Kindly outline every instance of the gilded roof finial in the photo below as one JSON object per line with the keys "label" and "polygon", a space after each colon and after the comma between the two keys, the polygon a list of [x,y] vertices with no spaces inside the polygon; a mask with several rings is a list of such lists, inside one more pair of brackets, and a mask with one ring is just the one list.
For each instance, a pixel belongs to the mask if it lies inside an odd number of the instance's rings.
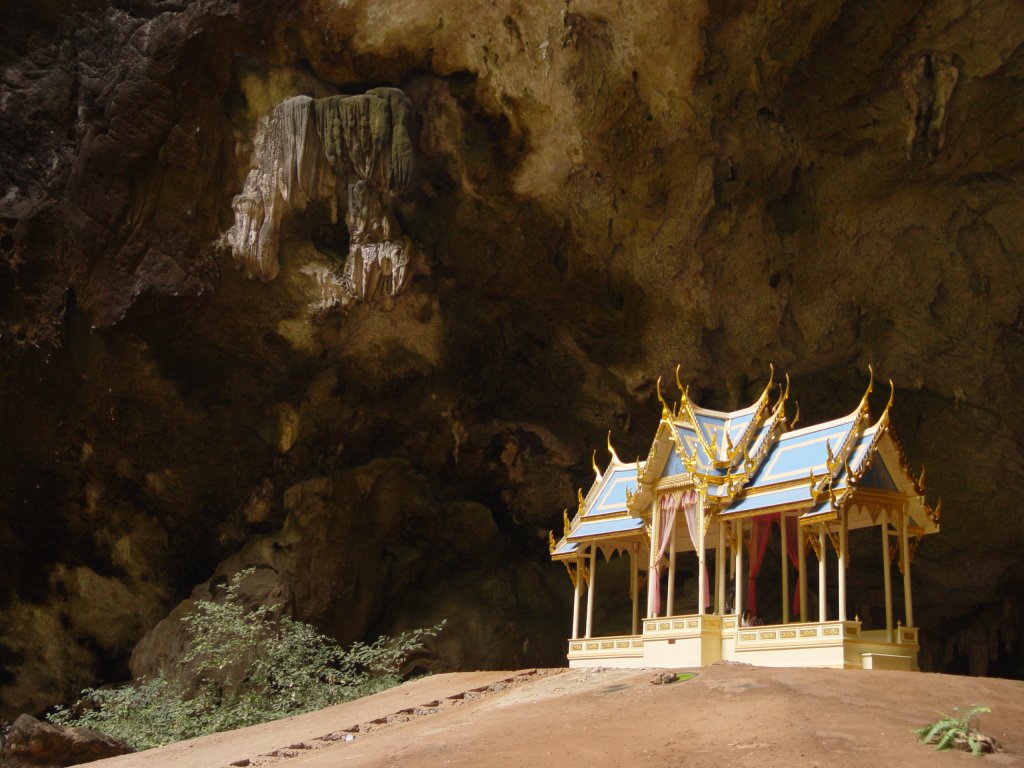
{"label": "gilded roof finial", "polygon": [[763,391],[760,399],[763,400],[767,398],[774,383],[774,367],[773,363],[770,363],[770,375],[769,380]]}
{"label": "gilded roof finial", "polygon": [[667,419],[671,418],[671,412],[666,402],[663,397],[660,387],[661,383],[661,377],[659,376],[656,383],[657,397],[662,406],[662,418]]}
{"label": "gilded roof finial", "polygon": [[596,462],[596,449],[593,450],[592,457],[592,466],[595,473],[597,479],[600,480],[601,476],[601,473],[598,466]]}
{"label": "gilded roof finial", "polygon": [[612,445],[610,436],[612,435],[610,429],[607,435],[607,448],[610,455],[614,463],[621,464],[620,460]]}
{"label": "gilded roof finial", "polygon": [[555,550],[557,545],[552,531],[549,530],[549,553],[553,553]]}
{"label": "gilded roof finial", "polygon": [[827,467],[830,472],[834,470],[836,464],[836,460],[831,447],[830,439],[826,439]]}
{"label": "gilded roof finial", "polygon": [[883,412],[887,414],[894,402],[895,389],[893,381],[889,378],[888,382],[890,386],[890,396]]}
{"label": "gilded roof finial", "polygon": [[868,397],[873,393],[874,377],[873,365],[869,364],[868,366],[869,370],[869,382],[866,390],[861,402],[861,409],[867,412],[868,406]]}
{"label": "gilded roof finial", "polygon": [[680,377],[679,375],[681,364],[677,364],[675,371],[675,378],[678,389],[680,393],[680,402],[677,411],[676,417],[680,418],[687,403],[688,399],[688,386],[684,388],[681,383]]}
{"label": "gilded roof finial", "polygon": [[922,494],[924,493],[925,487],[926,467],[922,464],[922,469],[917,481],[918,490]]}
{"label": "gilded roof finial", "polygon": [[790,429],[795,429],[798,422],[800,418],[800,412],[799,403],[797,400],[795,403],[795,412],[794,417],[790,425]]}
{"label": "gilded roof finial", "polygon": [[568,537],[571,529],[571,526],[567,511],[567,509],[563,509],[563,522],[564,530],[563,537]]}
{"label": "gilded roof finial", "polygon": [[585,503],[584,497],[582,493],[582,489],[578,488],[578,513],[581,517],[583,514]]}

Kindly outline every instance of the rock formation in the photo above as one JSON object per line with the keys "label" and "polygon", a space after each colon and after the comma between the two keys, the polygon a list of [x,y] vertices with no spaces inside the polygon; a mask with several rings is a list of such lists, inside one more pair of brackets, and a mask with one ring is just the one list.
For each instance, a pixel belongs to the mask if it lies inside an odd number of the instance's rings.
{"label": "rock formation", "polygon": [[0,762],[8,768],[53,768],[79,764],[130,753],[135,751],[123,742],[87,728],[72,728],[52,725],[23,714],[17,718],[3,737],[0,746]]}
{"label": "rock formation", "polygon": [[[763,388],[770,361],[790,374],[807,422],[837,417],[864,391],[868,363],[897,386],[893,420],[915,471],[927,464],[928,494],[943,499],[943,531],[916,552],[914,597],[925,668],[1022,677],[1024,412],[1015,384],[1024,378],[1024,167],[1021,147],[1024,5],[1006,0],[983,4],[936,0],[685,3],[663,0],[483,3],[301,0],[288,5],[252,0],[55,0],[0,6],[0,719],[37,711],[92,684],[126,678],[135,645],[136,666],[172,653],[177,630],[165,617],[192,594],[214,593],[230,568],[251,563],[290,611],[345,640],[450,619],[443,643],[417,663],[426,668],[559,664],[571,591],[564,573],[546,562],[546,535],[591,475],[590,458],[609,427],[623,457],[646,451],[659,411],[653,383],[680,363],[695,400],[710,407],[735,407]],[[860,618],[881,600],[881,584],[850,579]],[[348,302],[344,314],[309,310]]]}
{"label": "rock formation", "polygon": [[402,236],[391,206],[392,201],[411,192],[415,181],[415,160],[410,132],[411,106],[405,95],[397,89],[379,88],[359,96],[314,98],[295,96],[275,105],[259,122],[254,143],[252,164],[242,192],[234,198],[235,225],[225,234],[235,259],[242,263],[250,275],[268,283],[279,274],[280,227],[286,208],[303,210],[310,201],[322,200],[330,204],[331,224],[337,224],[339,204],[345,206],[349,238],[349,254],[340,272],[318,271],[318,306],[325,308],[357,299],[372,299],[382,293],[394,297],[404,286],[409,262],[410,240]]}

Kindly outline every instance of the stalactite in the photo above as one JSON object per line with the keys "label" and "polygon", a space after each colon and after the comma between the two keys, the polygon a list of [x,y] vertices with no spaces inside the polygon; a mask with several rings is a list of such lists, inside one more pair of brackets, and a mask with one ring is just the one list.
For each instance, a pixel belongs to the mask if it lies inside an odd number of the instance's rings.
{"label": "stalactite", "polygon": [[359,96],[323,98],[294,97],[274,106],[258,125],[251,168],[241,194],[234,199],[235,223],[226,235],[235,259],[244,265],[250,275],[267,283],[279,274],[280,223],[285,208],[302,209],[312,200],[328,200],[335,221],[343,190],[350,246],[347,260],[337,273],[317,269],[317,296],[310,306],[321,309],[355,300],[370,300],[383,294],[396,296],[407,280],[411,241],[402,235],[391,206],[394,201],[413,192],[417,170],[411,137],[411,106],[406,96],[397,89],[381,88]]}

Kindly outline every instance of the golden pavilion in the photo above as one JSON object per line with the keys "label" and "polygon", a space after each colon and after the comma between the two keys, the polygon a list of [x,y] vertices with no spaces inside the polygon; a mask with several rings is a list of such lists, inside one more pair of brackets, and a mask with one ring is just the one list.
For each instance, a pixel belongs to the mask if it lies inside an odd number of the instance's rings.
{"label": "golden pavilion", "polygon": [[[773,387],[773,376],[756,402],[740,411],[720,412],[695,406],[680,383],[680,403],[674,409],[666,403],[657,384],[662,416],[646,461],[621,462],[608,439],[610,462],[602,473],[594,461],[595,480],[587,493],[578,492],[578,510],[571,520],[566,511],[562,539],[549,538],[552,558],[565,564],[574,586],[572,632],[567,646],[570,667],[693,667],[725,659],[761,665],[917,670],[918,634],[913,617],[910,565],[921,537],[938,531],[940,506],[931,509],[924,497],[923,478],[912,476],[889,419],[894,389],[879,419],[872,421],[868,405],[875,374],[857,407],[843,418],[798,429],[799,407],[789,420],[789,381]],[[877,537],[883,573],[885,607],[878,606],[877,628],[865,629],[859,617],[848,617],[846,586],[850,535]],[[593,627],[600,552],[607,561],[616,556],[628,557],[631,633],[601,637]],[[758,572],[777,527],[782,613],[767,624],[754,608]],[[680,555],[696,558],[696,613],[675,613],[676,565]],[[892,560],[902,576],[902,610],[894,617]],[[808,606],[808,581],[812,580],[818,606]],[[808,574],[809,548],[817,561],[816,574]],[[707,568],[713,551],[713,578]]]}

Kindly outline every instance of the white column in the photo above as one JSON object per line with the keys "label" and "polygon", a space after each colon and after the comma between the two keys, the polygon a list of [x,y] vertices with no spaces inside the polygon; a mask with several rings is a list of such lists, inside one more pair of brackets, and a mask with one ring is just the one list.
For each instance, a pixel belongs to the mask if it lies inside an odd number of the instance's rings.
{"label": "white column", "polygon": [[798,525],[797,530],[798,539],[797,543],[798,551],[798,573],[799,595],[800,617],[800,622],[807,622],[808,618],[808,599],[806,565],[806,551],[805,532],[804,528]]}
{"label": "white column", "polygon": [[789,577],[788,562],[786,517],[784,513],[780,513],[780,537],[781,559],[782,591],[782,623],[785,624],[789,622]]}
{"label": "white column", "polygon": [[704,532],[705,528],[704,523],[704,510],[703,497],[698,499],[697,517],[698,559],[698,615],[704,615],[706,612],[706,601],[705,596],[708,592],[706,565],[706,553]]}
{"label": "white column", "polygon": [[596,544],[591,544],[590,567],[590,577],[588,590],[587,603],[586,629],[585,638],[592,638],[594,600],[596,583],[597,552],[598,548]]}
{"label": "white column", "polygon": [[716,577],[715,581],[716,591],[716,613],[721,616],[724,612],[725,598],[725,575],[726,547],[725,524],[719,516],[718,525],[718,544],[716,552]]}
{"label": "white column", "polygon": [[893,613],[891,579],[888,512],[884,510],[881,514],[882,548],[884,583],[886,630],[886,642],[893,643]]}
{"label": "white column", "polygon": [[841,516],[839,539],[838,573],[837,577],[838,599],[838,620],[845,621],[847,617],[846,604],[846,569],[847,547],[847,517],[844,511]]}
{"label": "white column", "polygon": [[742,519],[738,519],[734,523],[737,544],[735,552],[735,605],[734,609],[738,619],[742,619],[743,609],[743,553],[744,549],[743,536],[743,523]]}
{"label": "white column", "polygon": [[673,527],[669,544],[669,560],[666,603],[666,609],[665,616],[674,616],[675,579],[676,571],[676,542],[675,538],[676,532],[675,520],[673,520]]}
{"label": "white column", "polygon": [[582,592],[583,574],[583,563],[578,553],[576,559],[576,571],[574,592],[573,621],[571,639],[578,639],[579,635],[579,624],[580,600]]}
{"label": "white column", "polygon": [[901,532],[902,542],[903,579],[905,608],[905,626],[911,627],[914,626],[911,587],[910,556],[909,551],[909,516],[904,508],[902,516]]}
{"label": "white column", "polygon": [[819,523],[819,546],[820,554],[818,579],[819,599],[818,622],[823,622],[827,620],[827,551],[826,547],[827,541],[827,537],[824,523]]}
{"label": "white column", "polygon": [[638,635],[639,615],[638,577],[639,559],[639,543],[632,543],[630,553],[630,589],[632,597],[632,611],[631,634]]}

